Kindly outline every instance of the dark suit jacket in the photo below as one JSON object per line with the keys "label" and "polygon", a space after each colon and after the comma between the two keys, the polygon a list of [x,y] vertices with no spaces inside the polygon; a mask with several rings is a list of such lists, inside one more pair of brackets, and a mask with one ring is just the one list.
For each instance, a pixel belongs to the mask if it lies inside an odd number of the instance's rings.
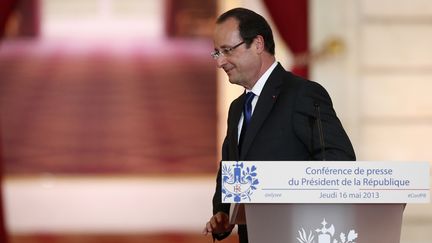
{"label": "dark suit jacket", "polygon": [[[269,77],[260,95],[244,138],[240,155],[237,143],[238,139],[238,126],[244,104],[245,94],[241,95],[231,103],[228,116],[228,128],[222,149],[222,161],[299,161],[322,160],[322,156],[317,124],[317,111],[316,104],[319,105],[320,114],[324,139],[326,160],[339,160],[344,161],[355,160],[354,150],[348,137],[334,111],[330,97],[324,88],[318,83],[300,78],[285,70],[279,63]],[[229,204],[221,204],[221,172],[219,168],[215,193],[213,199],[213,214],[222,211],[229,214]],[[247,243],[247,235],[246,226],[240,225],[238,230],[241,243]],[[215,235],[215,238],[221,240],[229,234]]]}

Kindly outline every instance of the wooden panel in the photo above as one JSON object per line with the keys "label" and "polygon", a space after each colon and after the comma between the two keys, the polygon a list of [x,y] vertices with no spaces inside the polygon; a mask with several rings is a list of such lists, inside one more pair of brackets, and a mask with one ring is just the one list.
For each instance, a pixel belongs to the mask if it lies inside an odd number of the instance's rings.
{"label": "wooden panel", "polygon": [[[50,43],[51,49],[44,54],[43,44],[35,44],[23,47],[23,43],[4,43],[4,47],[11,51],[0,55],[0,107],[4,163],[6,173],[38,173],[43,172],[62,173],[213,173],[216,169],[216,84],[216,70],[208,55],[211,46],[209,41],[163,42],[152,46],[134,44],[121,50],[121,56],[109,46],[102,47],[91,44],[83,51],[71,52],[65,44]],[[16,52],[21,48],[28,51]]]}
{"label": "wooden panel", "polygon": [[169,37],[200,37],[205,36],[209,37],[212,36],[216,17],[217,4],[216,1],[207,1],[185,0],[167,0],[166,3],[166,32]]}

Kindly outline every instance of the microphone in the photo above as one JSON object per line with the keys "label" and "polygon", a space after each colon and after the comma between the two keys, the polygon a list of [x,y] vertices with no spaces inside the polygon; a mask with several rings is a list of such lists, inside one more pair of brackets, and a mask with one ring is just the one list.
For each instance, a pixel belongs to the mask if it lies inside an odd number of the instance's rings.
{"label": "microphone", "polygon": [[315,113],[316,120],[318,131],[320,144],[322,157],[322,161],[325,161],[325,148],[324,137],[323,132],[321,119],[320,106],[318,102],[316,101],[314,101]]}

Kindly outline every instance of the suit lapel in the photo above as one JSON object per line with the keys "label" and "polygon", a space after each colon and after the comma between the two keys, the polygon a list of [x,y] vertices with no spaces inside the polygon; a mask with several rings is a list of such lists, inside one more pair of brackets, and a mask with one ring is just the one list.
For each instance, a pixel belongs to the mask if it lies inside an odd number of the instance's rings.
{"label": "suit lapel", "polygon": [[[270,76],[265,85],[261,93],[252,116],[249,126],[245,135],[241,151],[240,158],[241,160],[244,159],[255,137],[259,131],[264,122],[270,113],[277,98],[280,92],[279,88],[282,83],[282,78],[280,77],[284,74],[280,73],[285,71],[279,63]],[[241,113],[241,107],[240,109],[240,115]],[[238,119],[237,122],[238,125]]]}
{"label": "suit lapel", "polygon": [[242,94],[239,98],[234,101],[232,108],[232,116],[230,120],[229,121],[229,127],[232,128],[228,130],[230,131],[229,138],[229,142],[230,146],[229,147],[230,151],[229,151],[231,155],[235,155],[235,158],[229,158],[236,161],[239,160],[239,152],[237,144],[238,144],[238,126],[242,112],[243,112],[243,105],[245,97],[245,94]]}

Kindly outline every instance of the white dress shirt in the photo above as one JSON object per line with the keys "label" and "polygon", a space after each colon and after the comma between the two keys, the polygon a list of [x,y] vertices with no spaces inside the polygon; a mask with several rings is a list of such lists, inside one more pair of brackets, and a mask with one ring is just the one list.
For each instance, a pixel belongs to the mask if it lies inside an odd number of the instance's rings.
{"label": "white dress shirt", "polygon": [[[251,92],[253,92],[255,95],[252,101],[252,116],[260,95],[264,86],[268,79],[270,75],[277,65],[277,64],[276,60],[257,81],[251,90],[249,90],[245,89],[246,93]],[[239,121],[238,128],[238,142],[239,140],[243,123],[244,116],[242,111],[242,114]]]}

